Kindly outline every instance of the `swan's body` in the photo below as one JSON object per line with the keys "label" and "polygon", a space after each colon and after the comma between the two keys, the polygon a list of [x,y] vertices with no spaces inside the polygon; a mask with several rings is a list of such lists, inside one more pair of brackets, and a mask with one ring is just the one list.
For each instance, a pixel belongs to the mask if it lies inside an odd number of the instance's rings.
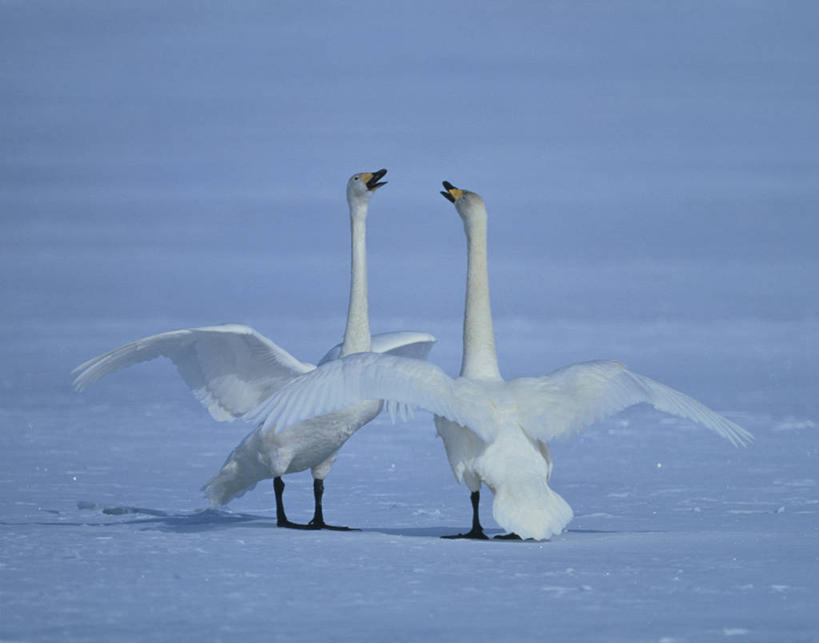
{"label": "swan's body", "polygon": [[[187,384],[216,420],[231,421],[259,405],[291,379],[316,369],[314,365],[302,362],[249,326],[229,324],[167,332],[138,340],[87,361],[74,370],[76,389],[81,390],[105,375],[136,363],[162,356],[172,359]],[[221,505],[253,488],[261,480],[274,477],[277,502],[277,522],[283,526],[297,526],[286,519],[282,498],[283,487],[281,475],[312,469],[316,506],[312,527],[324,526],[321,502],[324,482],[339,450],[354,432],[373,419],[381,411],[382,402],[368,399],[319,417],[314,417],[277,433],[272,430],[254,430],[233,450],[220,470],[203,488],[213,505]],[[324,363],[344,355],[364,351],[425,358],[436,339],[429,334],[409,331],[379,334],[371,337],[368,323],[365,222],[370,194],[382,184],[377,182],[387,171],[357,174],[349,180],[347,193],[352,229],[351,293],[344,342],[330,349],[319,363]]]}
{"label": "swan's body", "polygon": [[548,486],[552,465],[547,441],[568,435],[637,403],[648,403],[660,410],[700,423],[738,446],[752,439],[749,432],[678,391],[630,371],[619,362],[601,361],[571,365],[545,376],[503,381],[498,370],[490,307],[486,258],[486,209],[479,196],[445,184],[447,198],[454,202],[463,220],[468,243],[468,277],[461,376],[453,380],[433,364],[405,358],[371,354],[353,355],[324,365],[293,380],[246,417],[265,426],[286,426],[305,417],[338,408],[357,400],[375,398],[386,400],[393,414],[402,406],[421,407],[437,415],[435,421],[457,479],[465,481],[472,492],[473,528],[465,537],[484,537],[478,518],[477,497],[482,482],[494,492],[493,517],[504,529],[523,538],[546,539],[561,532],[573,516],[570,506]]}
{"label": "swan's body", "polygon": [[[75,387],[81,391],[104,376],[135,364],[163,357],[171,359],[194,395],[217,421],[231,422],[257,406],[292,378],[311,371],[316,366],[299,360],[251,327],[237,324],[214,326],[171,331],[140,339],[89,360],[75,369]],[[314,418],[277,434],[262,436],[255,430],[230,455],[242,453],[241,464],[229,467],[233,475],[216,476],[205,489],[213,505],[221,505],[251,489],[261,480],[316,467],[315,478],[324,480],[332,462],[331,458],[351,434],[349,424],[344,425],[347,409],[319,418]],[[372,335],[371,346],[373,352],[424,358],[436,340],[427,333],[404,331]],[[335,359],[340,355],[342,343],[329,350],[319,363]],[[357,424],[359,413],[351,412],[348,419],[353,425]],[[367,401],[363,406],[374,406]]]}

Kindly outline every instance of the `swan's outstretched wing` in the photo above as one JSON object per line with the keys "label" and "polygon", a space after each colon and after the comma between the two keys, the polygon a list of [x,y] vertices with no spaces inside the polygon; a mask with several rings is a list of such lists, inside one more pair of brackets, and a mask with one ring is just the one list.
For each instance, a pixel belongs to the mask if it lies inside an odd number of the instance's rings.
{"label": "swan's outstretched wing", "polygon": [[244,417],[248,421],[262,425],[265,430],[273,426],[286,427],[308,418],[324,414],[369,399],[384,399],[392,412],[401,407],[419,407],[469,427],[484,439],[488,438],[486,433],[494,424],[486,395],[479,383],[461,379],[454,380],[433,364],[420,360],[373,353],[359,353],[325,363],[307,374],[297,377]]}
{"label": "swan's outstretched wing", "polygon": [[508,382],[509,388],[517,403],[522,425],[530,436],[543,440],[569,435],[635,404],[647,403],[662,411],[697,422],[737,445],[746,445],[753,436],[740,426],[718,414],[692,398],[670,387],[630,371],[619,362],[597,361],[571,365],[539,378],[522,378]]}
{"label": "swan's outstretched wing", "polygon": [[227,324],[217,326],[178,330],[143,338],[91,359],[72,370],[75,388],[80,391],[101,377],[125,367],[161,356],[171,359],[194,394],[218,421],[230,421],[250,410],[292,378],[312,370],[313,366],[300,361],[249,326]]}
{"label": "swan's outstretched wing", "polygon": [[[410,357],[420,359],[426,359],[432,347],[437,340],[432,334],[414,331],[399,331],[375,334],[371,338],[371,352],[378,353],[385,353],[405,357]],[[342,344],[339,343],[328,351],[317,364],[321,365],[329,361],[337,359],[341,353]]]}

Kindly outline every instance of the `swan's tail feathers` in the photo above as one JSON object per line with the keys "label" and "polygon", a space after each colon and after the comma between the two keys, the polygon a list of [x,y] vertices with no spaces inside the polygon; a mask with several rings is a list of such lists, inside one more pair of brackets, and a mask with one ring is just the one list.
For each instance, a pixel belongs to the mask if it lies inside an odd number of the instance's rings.
{"label": "swan's tail feathers", "polygon": [[223,505],[253,489],[259,481],[273,477],[268,457],[262,448],[263,437],[259,431],[253,431],[232,451],[217,474],[210,479],[202,488],[203,493],[209,500],[213,507]]}
{"label": "swan's tail feathers", "polygon": [[493,505],[493,517],[498,524],[509,532],[514,533],[524,539],[547,540],[563,531],[573,517],[573,511],[567,502],[558,494],[550,489],[546,481],[541,479],[535,480],[530,479],[503,485],[496,490]]}
{"label": "swan's tail feathers", "polygon": [[203,492],[209,500],[212,507],[216,507],[226,504],[231,500],[242,495],[255,485],[255,483],[247,484],[243,479],[234,462],[227,462],[220,470],[218,474],[210,479],[202,488]]}

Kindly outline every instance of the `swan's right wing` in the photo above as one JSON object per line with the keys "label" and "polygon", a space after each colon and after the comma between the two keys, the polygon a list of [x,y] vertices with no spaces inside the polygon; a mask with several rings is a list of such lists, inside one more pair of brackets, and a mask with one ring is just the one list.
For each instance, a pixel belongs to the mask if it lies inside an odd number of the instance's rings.
{"label": "swan's right wing", "polygon": [[[385,353],[405,357],[410,357],[420,359],[426,359],[432,347],[437,340],[432,334],[415,331],[398,331],[375,334],[371,336],[371,352],[378,353]],[[331,360],[339,359],[343,345],[339,343],[329,350],[318,362],[319,366]]]}
{"label": "swan's right wing", "polygon": [[530,436],[545,441],[555,438],[567,436],[636,404],[647,403],[661,411],[699,423],[736,445],[744,445],[752,440],[752,435],[740,426],[710,409],[696,400],[666,385],[629,370],[621,363],[612,361],[593,361],[564,367],[546,376],[535,378],[522,378],[510,381],[508,385],[516,402],[522,426]]}
{"label": "swan's right wing", "polygon": [[73,370],[75,388],[80,391],[101,377],[131,365],[163,356],[171,359],[192,391],[217,421],[229,421],[243,415],[288,381],[313,369],[312,365],[301,362],[252,328],[243,325],[227,324],[217,326],[178,330],[143,338],[86,361]]}
{"label": "swan's right wing", "polygon": [[393,416],[398,409],[419,407],[468,427],[487,440],[483,427],[493,425],[492,413],[479,383],[461,379],[454,380],[433,364],[420,360],[373,353],[359,353],[325,363],[309,373],[297,377],[245,416],[246,420],[268,429],[275,426],[286,427],[308,418],[328,413],[364,400],[383,399]]}

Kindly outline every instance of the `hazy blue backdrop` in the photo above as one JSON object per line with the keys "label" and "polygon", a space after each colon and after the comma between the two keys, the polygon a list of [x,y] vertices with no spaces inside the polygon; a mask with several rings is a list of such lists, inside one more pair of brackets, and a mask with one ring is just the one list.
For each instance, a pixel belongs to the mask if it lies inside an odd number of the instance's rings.
{"label": "hazy blue backdrop", "polygon": [[[0,593],[5,606],[0,637],[13,639],[246,638],[545,639],[698,640],[732,635],[755,640],[809,640],[815,636],[819,497],[816,485],[819,355],[819,70],[819,6],[811,2],[89,2],[0,1],[0,471]],[[453,547],[433,537],[468,523],[466,489],[455,485],[426,415],[396,429],[381,420],[351,441],[328,481],[328,519],[371,529],[358,536],[244,528],[270,525],[273,499],[265,486],[230,506],[246,514],[206,513],[198,490],[248,428],[216,425],[188,394],[169,364],[151,364],[109,379],[80,397],[70,390],[70,368],[125,341],[170,329],[232,321],[249,323],[304,360],[316,360],[341,337],[347,301],[349,234],[343,188],[350,173],[387,167],[389,184],[373,198],[368,222],[372,330],[427,329],[441,339],[430,357],[452,374],[459,366],[465,259],[461,221],[438,193],[441,179],[481,193],[489,207],[493,307],[504,376],[536,375],[584,358],[614,358],[695,396],[755,432],[758,443],[742,453],[693,427],[641,411],[556,448],[555,486],[576,508],[575,529],[541,549],[493,544]],[[100,507],[135,505],[163,514],[147,521],[101,514]],[[306,478],[292,486],[292,515],[310,511]],[[671,575],[657,574],[658,561],[670,561]]]}

